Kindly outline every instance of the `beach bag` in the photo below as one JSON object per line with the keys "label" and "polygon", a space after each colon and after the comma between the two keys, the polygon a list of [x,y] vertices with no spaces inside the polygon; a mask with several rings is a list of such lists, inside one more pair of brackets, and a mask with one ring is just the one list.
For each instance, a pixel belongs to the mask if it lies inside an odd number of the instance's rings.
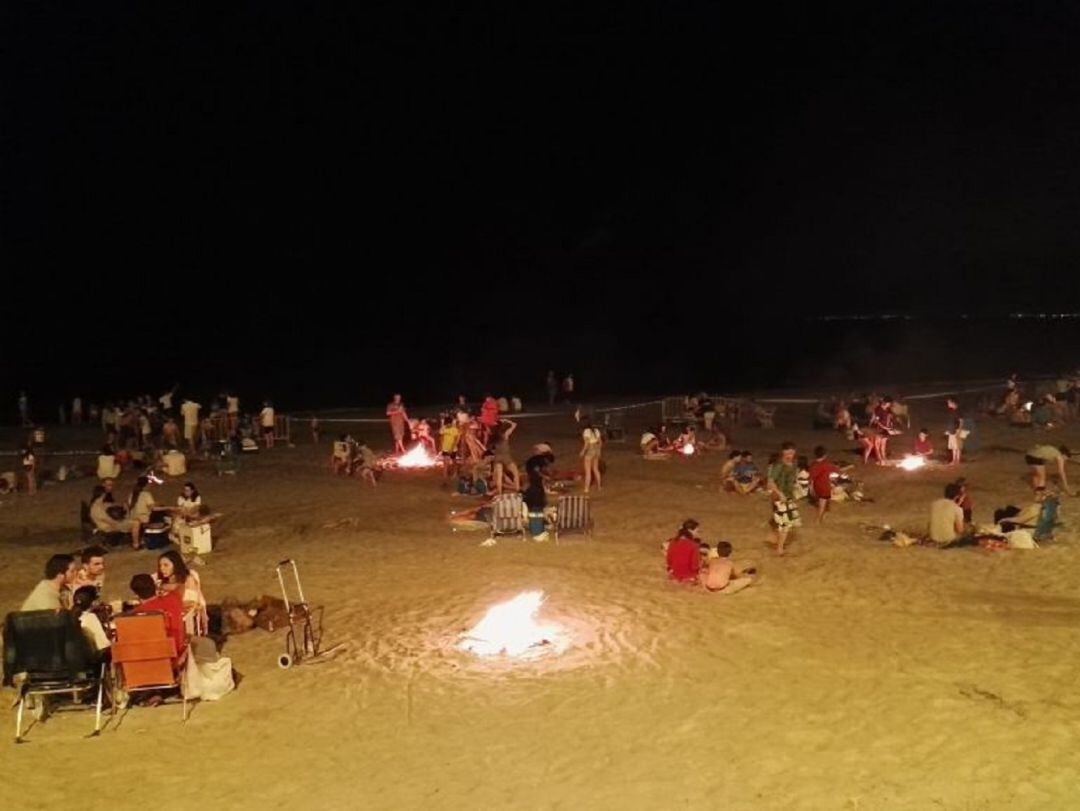
{"label": "beach bag", "polygon": [[218,700],[232,691],[235,687],[231,659],[219,655],[214,641],[207,637],[194,637],[189,644],[189,653],[184,671],[181,677],[181,690],[186,699]]}
{"label": "beach bag", "polygon": [[1030,530],[1024,529],[1017,529],[1006,534],[1005,536],[1011,549],[1036,549],[1040,547],[1035,540]]}

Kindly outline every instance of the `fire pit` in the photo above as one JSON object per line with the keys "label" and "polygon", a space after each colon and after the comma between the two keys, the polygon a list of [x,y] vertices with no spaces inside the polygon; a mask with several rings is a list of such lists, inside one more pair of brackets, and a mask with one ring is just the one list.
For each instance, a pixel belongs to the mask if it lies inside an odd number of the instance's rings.
{"label": "fire pit", "polygon": [[379,466],[383,469],[421,469],[437,467],[442,465],[443,461],[441,457],[430,452],[423,444],[419,443],[406,452],[397,456],[386,456],[379,460]]}
{"label": "fire pit", "polygon": [[504,657],[516,659],[532,659],[552,653],[561,653],[569,647],[569,638],[564,628],[558,624],[537,622],[536,615],[544,601],[543,591],[535,590],[520,593],[511,600],[491,606],[478,623],[462,634],[457,648],[481,657]]}
{"label": "fire pit", "polygon": [[925,458],[920,455],[914,455],[908,454],[896,464],[906,471],[914,471],[924,467],[927,463]]}

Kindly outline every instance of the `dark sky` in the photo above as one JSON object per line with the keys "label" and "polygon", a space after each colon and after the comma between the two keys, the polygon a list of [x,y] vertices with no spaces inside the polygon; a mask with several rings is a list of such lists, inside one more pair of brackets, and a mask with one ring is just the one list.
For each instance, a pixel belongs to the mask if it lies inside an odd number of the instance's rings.
{"label": "dark sky", "polygon": [[452,390],[531,385],[550,365],[607,390],[633,391],[767,377],[781,384],[804,352],[811,317],[825,313],[901,312],[934,315],[1077,309],[1080,244],[1080,73],[1075,53],[1080,17],[1076,3],[939,2],[866,4],[586,3],[100,3],[10,2],[0,12],[0,38],[6,58],[0,115],[0,208],[8,334],[0,395],[26,385],[47,399],[81,390],[93,398],[159,388],[176,376],[195,390],[225,385],[308,403],[380,401],[397,387],[428,399]]}

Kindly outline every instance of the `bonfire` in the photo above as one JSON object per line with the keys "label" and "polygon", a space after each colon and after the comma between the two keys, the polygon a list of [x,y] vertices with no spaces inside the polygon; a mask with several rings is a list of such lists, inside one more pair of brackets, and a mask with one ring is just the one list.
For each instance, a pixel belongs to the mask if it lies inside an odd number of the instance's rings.
{"label": "bonfire", "polygon": [[897,465],[907,471],[912,471],[917,470],[923,467],[927,464],[926,459],[922,456],[909,454],[904,457]]}
{"label": "bonfire", "polygon": [[504,656],[514,658],[526,658],[548,652],[561,652],[568,644],[564,630],[558,624],[542,624],[536,621],[536,615],[544,601],[543,591],[525,591],[508,601],[492,606],[478,623],[463,634],[458,648],[482,657]]}

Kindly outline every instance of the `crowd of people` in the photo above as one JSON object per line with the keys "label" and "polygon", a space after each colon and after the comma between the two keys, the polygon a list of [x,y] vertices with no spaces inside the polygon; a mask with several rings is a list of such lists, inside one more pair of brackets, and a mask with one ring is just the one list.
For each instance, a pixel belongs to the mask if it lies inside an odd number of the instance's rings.
{"label": "crowd of people", "polygon": [[[45,563],[42,579],[35,585],[21,604],[20,611],[69,612],[77,621],[84,634],[88,649],[98,662],[109,662],[114,641],[113,627],[116,617],[151,613],[160,614],[163,618],[168,639],[172,642],[172,666],[177,682],[189,666],[188,659],[192,644],[208,642],[209,617],[200,577],[186,562],[178,551],[170,549],[159,554],[154,571],[133,575],[125,590],[108,592],[106,559],[109,553],[105,546],[93,544],[74,554],[53,554]],[[220,668],[205,666],[200,669],[202,676],[219,673],[224,693],[232,687],[232,676]],[[146,702],[152,706],[164,700],[162,694],[156,692],[146,695]],[[209,658],[200,653],[200,665],[209,665]]]}

